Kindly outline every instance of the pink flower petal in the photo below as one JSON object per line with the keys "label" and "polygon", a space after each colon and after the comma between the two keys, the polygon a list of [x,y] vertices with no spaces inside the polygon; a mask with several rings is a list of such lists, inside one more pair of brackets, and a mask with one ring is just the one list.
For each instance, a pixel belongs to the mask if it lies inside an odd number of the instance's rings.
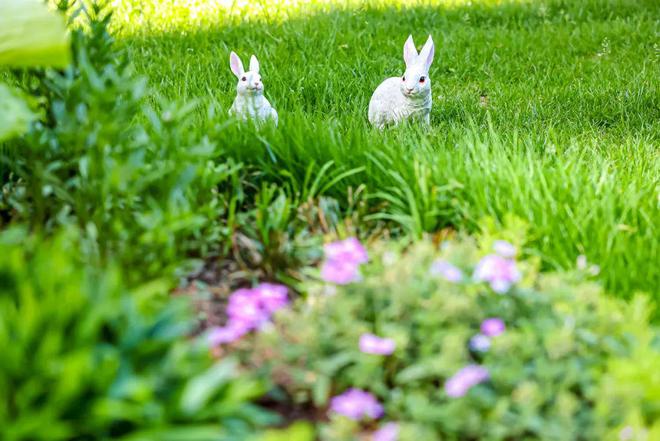
{"label": "pink flower petal", "polygon": [[379,418],[383,413],[383,407],[371,393],[362,390],[353,388],[331,399],[330,406],[331,411],[355,420],[360,420],[366,417],[373,419]]}
{"label": "pink flower petal", "polygon": [[217,346],[223,344],[232,343],[238,340],[247,333],[248,333],[250,328],[239,321],[230,320],[225,326],[212,328],[208,335],[208,339],[211,346]]}
{"label": "pink flower petal", "polygon": [[253,290],[256,293],[262,307],[267,313],[271,314],[284,307],[288,304],[288,298],[287,296],[288,290],[286,286],[282,285],[267,283],[262,283]]}
{"label": "pink flower petal", "polygon": [[256,328],[260,326],[269,319],[269,314],[261,307],[259,294],[255,290],[247,289],[239,289],[230,295],[227,307],[227,314],[230,320],[236,320],[246,324],[252,328]]}
{"label": "pink flower petal", "polygon": [[488,282],[494,291],[500,293],[504,293],[509,290],[511,286],[520,280],[521,275],[517,268],[514,260],[505,258],[498,255],[491,254],[482,258],[476,267],[473,276],[474,280]]}
{"label": "pink flower petal", "polygon": [[391,355],[394,351],[396,347],[394,340],[387,338],[381,338],[372,334],[365,333],[360,336],[359,345],[360,350],[365,353],[380,355]]}
{"label": "pink flower petal", "polygon": [[341,285],[345,285],[359,280],[360,278],[359,268],[358,264],[348,261],[340,261],[328,260],[322,265],[321,272],[321,277],[324,281]]}
{"label": "pink flower petal", "polygon": [[372,434],[372,441],[397,441],[399,433],[399,424],[392,422],[386,424]]}
{"label": "pink flower petal", "polygon": [[436,260],[431,266],[430,273],[434,276],[440,276],[450,282],[456,283],[460,282],[463,278],[463,274],[461,270],[455,266],[448,262],[441,260]]}
{"label": "pink flower petal", "polygon": [[495,253],[502,257],[507,258],[513,258],[517,254],[517,250],[515,246],[510,243],[506,241],[500,240],[496,240],[493,245],[493,249]]}
{"label": "pink flower petal", "polygon": [[485,335],[489,337],[494,337],[500,335],[504,332],[506,328],[505,324],[502,319],[498,318],[488,318],[482,322],[481,327],[481,332]]}
{"label": "pink flower petal", "polygon": [[478,365],[468,365],[460,370],[445,382],[445,385],[444,389],[448,396],[455,398],[463,396],[468,392],[470,388],[488,379],[489,377],[489,373],[487,369]]}
{"label": "pink flower petal", "polygon": [[362,264],[368,262],[368,255],[366,250],[359,240],[353,237],[340,241],[338,241],[324,245],[324,250],[326,259],[335,261],[350,262],[357,264]]}

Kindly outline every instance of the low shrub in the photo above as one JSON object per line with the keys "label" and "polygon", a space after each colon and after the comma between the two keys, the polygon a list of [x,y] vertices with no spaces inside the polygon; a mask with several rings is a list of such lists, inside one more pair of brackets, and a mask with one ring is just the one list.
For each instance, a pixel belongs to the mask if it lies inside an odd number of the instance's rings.
{"label": "low shrub", "polygon": [[[278,390],[285,391],[291,406],[315,406],[327,410],[328,422],[322,424],[322,439],[335,441],[372,439],[368,434],[380,426],[373,439],[386,439],[398,430],[400,440],[558,440],[657,439],[660,432],[660,379],[655,364],[660,356],[660,334],[647,323],[653,309],[644,297],[638,297],[630,304],[604,295],[600,287],[589,280],[590,275],[579,271],[560,274],[540,274],[538,258],[515,261],[516,248],[507,242],[484,239],[480,247],[466,238],[445,244],[440,252],[426,242],[406,248],[378,245],[371,251],[370,262],[364,266],[360,248],[345,242],[341,249],[326,246],[327,265],[343,262],[351,277],[333,279],[342,285],[313,281],[305,290],[308,294],[289,310],[279,311],[275,325],[261,331],[243,354],[245,362],[260,369],[272,378]],[[386,420],[399,426],[384,426]],[[238,342],[237,349],[248,343]]]}
{"label": "low shrub", "polygon": [[161,101],[155,108],[147,103],[148,91],[145,80],[135,75],[127,64],[113,59],[112,42],[106,30],[109,15],[101,7],[87,18],[89,31],[74,30],[74,63],[61,73],[50,71],[43,74],[36,91],[44,102],[44,117],[32,126],[28,134],[9,145],[2,157],[9,183],[5,187],[0,207],[11,213],[12,219],[29,221],[33,227],[50,229],[71,222],[76,223],[95,247],[95,253],[102,261],[111,256],[122,261],[128,267],[140,264],[140,274],[153,275],[172,265],[180,264],[183,256],[204,253],[221,245],[226,236],[221,225],[215,222],[227,208],[218,192],[218,186],[234,178],[240,166],[229,160],[217,162],[218,153],[211,142],[191,129],[190,115],[195,103],[184,107]]}
{"label": "low shrub", "polygon": [[155,280],[128,291],[124,286],[121,273],[115,265],[101,271],[79,261],[80,242],[72,231],[56,235],[51,241],[25,234],[24,230],[11,229],[0,235],[0,348],[0,438],[6,441],[128,438],[136,440],[200,440],[233,441],[249,437],[256,426],[275,422],[274,417],[249,402],[264,393],[264,382],[242,373],[233,359],[228,357],[214,363],[206,344],[187,337],[192,329],[193,318],[186,298],[168,298],[168,283]]}

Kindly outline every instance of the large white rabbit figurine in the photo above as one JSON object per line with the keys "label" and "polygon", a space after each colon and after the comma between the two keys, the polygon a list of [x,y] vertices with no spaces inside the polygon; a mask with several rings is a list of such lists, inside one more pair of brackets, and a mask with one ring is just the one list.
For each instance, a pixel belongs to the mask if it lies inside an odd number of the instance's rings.
{"label": "large white rabbit figurine", "polygon": [[256,122],[261,122],[272,119],[277,126],[278,121],[278,114],[267,99],[263,96],[264,85],[259,74],[259,63],[255,55],[252,55],[250,60],[249,71],[244,71],[243,65],[240,59],[236,53],[232,51],[230,55],[230,67],[235,76],[238,78],[237,89],[237,94],[229,113],[244,120],[252,119]]}
{"label": "large white rabbit figurine", "polygon": [[429,70],[434,57],[434,44],[431,35],[418,55],[411,34],[404,44],[403,56],[406,66],[404,76],[389,78],[382,82],[376,89],[370,100],[368,112],[368,118],[371,124],[380,129],[391,124],[396,124],[406,119],[415,119],[430,124],[430,113],[432,104],[431,83],[429,76]]}

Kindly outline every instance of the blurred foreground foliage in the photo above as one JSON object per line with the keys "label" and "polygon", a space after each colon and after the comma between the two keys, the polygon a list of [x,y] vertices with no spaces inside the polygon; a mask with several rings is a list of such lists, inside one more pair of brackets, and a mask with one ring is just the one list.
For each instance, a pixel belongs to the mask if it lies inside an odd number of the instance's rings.
{"label": "blurred foreground foliage", "polygon": [[[261,332],[253,341],[237,343],[248,365],[260,367],[265,377],[272,378],[281,398],[293,406],[327,408],[330,398],[354,386],[376,394],[385,407],[385,419],[401,425],[400,440],[603,440],[635,439],[648,441],[660,438],[660,332],[649,322],[654,306],[647,296],[639,296],[629,302],[606,295],[586,271],[539,273],[539,258],[522,259],[517,265],[524,277],[507,293],[497,294],[486,285],[475,281],[472,275],[478,261],[490,252],[493,237],[484,235],[478,247],[473,239],[461,238],[445,243],[441,251],[426,241],[411,246],[380,243],[372,248],[371,262],[362,269],[362,280],[339,288],[314,281],[303,290],[308,294],[289,310],[279,313],[276,325]],[[469,390],[465,396],[453,397],[446,393],[443,386],[457,371],[470,364],[482,364],[490,373],[490,380]],[[363,425],[329,411],[330,422],[323,425],[323,440],[362,440],[372,423]],[[477,350],[469,344],[486,318],[501,318],[507,326],[504,334],[491,338],[488,350]],[[365,332],[392,339],[397,345],[391,357],[361,353],[358,343]],[[464,275],[460,281],[452,283],[430,269],[437,260],[455,265]],[[521,230],[502,234],[517,241],[519,250],[524,236]],[[632,438],[620,438],[618,434],[633,434]]]}
{"label": "blurred foreground foliage", "polygon": [[[75,23],[71,31],[72,63],[61,69],[16,70],[15,77],[34,96],[28,106],[13,90],[1,87],[2,104],[14,121],[1,120],[0,173],[3,182],[0,199],[0,340],[3,350],[0,359],[0,438],[4,440],[64,439],[199,440],[278,439],[289,436],[301,441],[310,440],[310,428],[300,424],[287,431],[257,435],[256,428],[279,422],[274,415],[251,403],[266,391],[264,382],[242,371],[233,359],[214,360],[205,341],[193,337],[197,322],[189,296],[171,298],[174,276],[188,270],[189,259],[232,249],[239,256],[242,248],[231,243],[243,228],[241,220],[261,218],[258,231],[247,230],[241,236],[249,251],[259,252],[273,242],[285,246],[271,229],[293,220],[296,214],[290,205],[280,206],[277,191],[268,191],[261,206],[247,211],[242,166],[229,159],[217,161],[221,154],[209,139],[191,130],[189,115],[196,106],[149,100],[148,86],[114,48],[108,29],[111,14],[104,2],[60,2],[59,6]],[[268,217],[273,210],[280,212],[280,222],[272,226]],[[245,265],[263,266],[268,259],[254,257]]]}
{"label": "blurred foreground foliage", "polygon": [[0,347],[0,438],[4,440],[39,440],[128,438],[144,440],[233,440],[246,438],[255,426],[276,422],[274,417],[248,402],[265,392],[263,382],[240,372],[231,357],[214,363],[205,343],[189,337],[194,323],[188,298],[170,299],[167,280],[151,280],[130,290],[125,287],[119,267],[111,263],[100,270],[80,260],[80,240],[74,230],[68,229],[49,239],[36,235],[28,235],[24,229],[12,228],[0,234]]}

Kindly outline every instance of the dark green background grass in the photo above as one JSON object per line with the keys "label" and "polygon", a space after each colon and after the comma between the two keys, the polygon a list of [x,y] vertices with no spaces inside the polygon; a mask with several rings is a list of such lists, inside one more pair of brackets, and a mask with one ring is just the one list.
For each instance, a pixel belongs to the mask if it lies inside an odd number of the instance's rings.
{"label": "dark green background grass", "polygon": [[[660,108],[660,1],[649,1],[443,2],[436,1],[316,2],[287,7],[275,0],[224,8],[213,2],[124,1],[114,18],[119,41],[140,73],[145,74],[157,93],[174,100],[200,100],[196,129],[211,135],[224,152],[253,166],[258,175],[302,193],[306,171],[333,161],[328,174],[354,171],[326,191],[345,202],[348,192],[360,188],[375,209],[371,220],[393,220],[396,230],[417,237],[447,225],[474,232],[487,215],[501,221],[510,213],[529,223],[528,251],[538,252],[547,267],[571,267],[580,253],[601,266],[601,277],[610,291],[624,297],[640,289],[659,296],[660,166],[658,155]],[[431,131],[406,126],[380,133],[370,128],[365,115],[371,92],[385,78],[403,73],[402,44],[411,32],[420,47],[430,32],[436,43],[436,56],[431,72],[434,100]],[[267,96],[279,112],[281,125],[258,133],[248,127],[232,125],[216,136],[213,128],[222,122],[234,96],[235,80],[228,67],[229,50],[235,50],[246,63],[252,52],[260,58]],[[205,110],[213,104],[215,115]]]}

